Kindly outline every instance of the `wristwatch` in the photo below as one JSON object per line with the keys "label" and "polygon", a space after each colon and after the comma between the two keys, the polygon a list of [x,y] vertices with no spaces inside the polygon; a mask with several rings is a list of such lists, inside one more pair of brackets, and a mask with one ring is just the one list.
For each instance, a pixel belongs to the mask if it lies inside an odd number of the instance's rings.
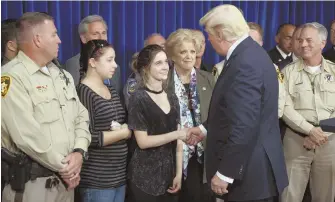
{"label": "wristwatch", "polygon": [[84,161],[88,160],[88,156],[89,158],[88,154],[89,153],[80,148],[75,148],[75,150],[74,148],[72,152],[77,152],[81,154],[82,154],[83,160]]}

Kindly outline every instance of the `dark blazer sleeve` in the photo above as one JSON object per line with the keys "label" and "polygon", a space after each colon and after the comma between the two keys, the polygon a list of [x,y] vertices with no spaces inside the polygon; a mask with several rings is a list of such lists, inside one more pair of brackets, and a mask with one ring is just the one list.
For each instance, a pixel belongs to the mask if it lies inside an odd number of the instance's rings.
{"label": "dark blazer sleeve", "polygon": [[[208,110],[209,106],[211,98],[211,97],[215,84],[214,76],[210,73],[202,70],[198,70],[198,73],[202,76],[198,78],[203,78],[199,81],[204,83],[201,83],[205,85],[207,89],[206,91],[210,93],[210,97],[209,98],[207,93],[205,96],[205,103],[201,102],[200,104],[201,106],[201,110],[205,109],[203,108],[205,107],[206,111],[206,114],[208,114]],[[206,119],[202,124],[207,130],[207,117]],[[208,106],[203,106],[205,105],[209,105]]]}
{"label": "dark blazer sleeve", "polygon": [[233,82],[225,97],[226,106],[225,109],[225,114],[229,114],[229,133],[227,141],[224,143],[222,140],[223,145],[218,148],[220,162],[219,165],[218,170],[222,175],[236,179],[241,178],[243,170],[251,154],[258,137],[260,121],[262,97],[263,85],[263,74],[259,65],[251,65],[250,63],[241,61],[236,62],[237,64],[229,68],[236,68]]}

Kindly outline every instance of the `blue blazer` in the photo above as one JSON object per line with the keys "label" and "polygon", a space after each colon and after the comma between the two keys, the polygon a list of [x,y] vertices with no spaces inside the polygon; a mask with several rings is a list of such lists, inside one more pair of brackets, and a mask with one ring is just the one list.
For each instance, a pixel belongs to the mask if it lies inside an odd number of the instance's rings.
{"label": "blue blazer", "polygon": [[265,50],[261,47],[249,37],[239,44],[225,64],[223,71],[219,77],[214,89],[211,100],[207,122],[203,125],[207,128],[206,164],[208,183],[217,171],[226,176],[234,179],[234,183],[228,186],[229,193],[223,196],[222,198],[229,201],[234,201],[257,200],[279,195],[288,184],[288,180],[284,158],[278,121],[278,81],[276,72],[272,62]]}

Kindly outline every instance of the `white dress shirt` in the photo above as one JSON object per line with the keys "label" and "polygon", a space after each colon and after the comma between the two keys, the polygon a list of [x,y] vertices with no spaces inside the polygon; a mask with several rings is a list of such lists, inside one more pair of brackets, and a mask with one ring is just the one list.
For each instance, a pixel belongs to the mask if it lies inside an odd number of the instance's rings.
{"label": "white dress shirt", "polygon": [[[233,43],[232,45],[228,50],[226,57],[226,61],[228,61],[228,60],[235,49],[239,44],[249,36],[250,35],[246,34],[244,35]],[[233,183],[234,179],[227,177],[223,175],[217,171],[216,174],[220,179],[228,183]],[[200,130],[204,133],[203,134],[207,135],[207,131],[205,127],[202,125],[199,126]]]}
{"label": "white dress shirt", "polygon": [[284,59],[287,59],[285,58],[289,56],[293,53],[285,54],[287,53],[283,53],[285,52],[281,50],[278,45],[276,47],[279,52]]}

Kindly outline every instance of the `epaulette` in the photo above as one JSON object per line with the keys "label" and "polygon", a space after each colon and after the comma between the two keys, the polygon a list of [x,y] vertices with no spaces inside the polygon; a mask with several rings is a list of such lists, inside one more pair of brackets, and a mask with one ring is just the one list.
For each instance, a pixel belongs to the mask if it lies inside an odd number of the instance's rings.
{"label": "epaulette", "polygon": [[325,59],[325,62],[329,63],[327,64],[334,65],[335,67],[335,63],[329,60]]}
{"label": "epaulette", "polygon": [[21,61],[17,60],[18,59],[14,59],[8,62],[8,63],[1,67],[1,74],[11,71],[16,65],[21,64]]}

